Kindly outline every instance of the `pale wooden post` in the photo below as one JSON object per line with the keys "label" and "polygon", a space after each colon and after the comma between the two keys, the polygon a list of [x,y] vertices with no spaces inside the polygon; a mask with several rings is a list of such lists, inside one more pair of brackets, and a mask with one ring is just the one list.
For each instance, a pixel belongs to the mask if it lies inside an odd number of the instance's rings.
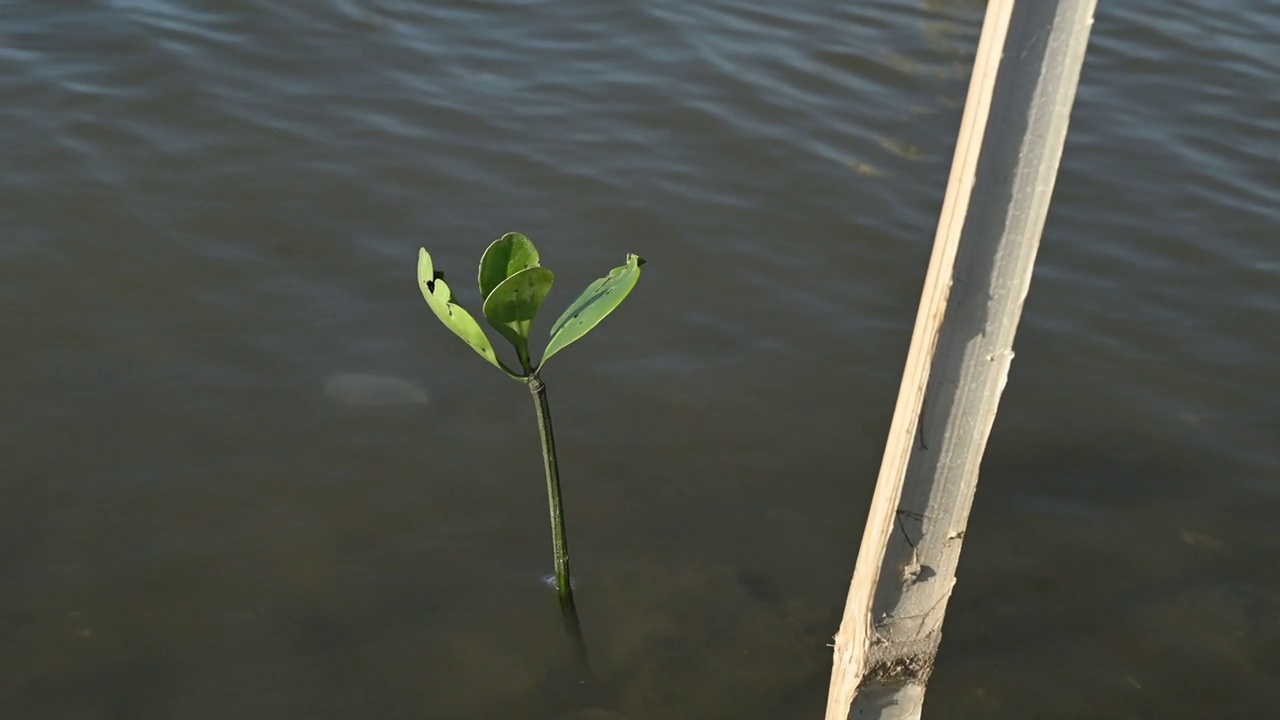
{"label": "pale wooden post", "polygon": [[826,719],[868,718],[907,720],[919,718],[926,684],[933,666],[984,449],[1013,356],[1012,347],[1059,164],[1096,0],[989,0],[949,181],[889,436],[835,649]]}

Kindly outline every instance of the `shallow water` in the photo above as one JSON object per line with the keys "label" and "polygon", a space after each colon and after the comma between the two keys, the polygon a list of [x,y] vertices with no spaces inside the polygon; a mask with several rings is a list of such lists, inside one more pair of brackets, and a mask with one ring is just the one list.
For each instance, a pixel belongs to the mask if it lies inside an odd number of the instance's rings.
{"label": "shallow water", "polygon": [[[763,3],[747,0],[557,3],[240,0],[208,6],[151,0],[11,4],[0,10],[0,330],[0,494],[0,717],[549,718],[596,706],[637,718],[816,718],[825,701],[830,649],[882,448],[944,186],[982,13],[982,2]],[[1274,531],[1280,500],[1279,292],[1280,18],[1263,3],[1133,2],[1101,3],[1012,371],[990,446],[926,710],[931,718],[1183,718],[1267,716],[1280,700],[1280,537]],[[551,564],[536,433],[527,395],[441,328],[413,285],[417,247],[425,244],[451,278],[470,278],[483,246],[509,229],[529,233],[558,277],[549,314],[633,251],[649,260],[633,298],[546,371],[558,432],[580,609],[595,682],[584,685],[543,578]],[[430,401],[353,406],[324,391],[337,373],[393,377],[419,388]],[[456,280],[460,300],[477,309],[476,290]]]}
{"label": "shallow water", "polygon": [[385,375],[361,373],[336,373],[326,378],[323,385],[324,393],[331,399],[341,404],[356,407],[381,407],[399,405],[425,404],[429,402],[428,395],[419,385],[403,378]]}

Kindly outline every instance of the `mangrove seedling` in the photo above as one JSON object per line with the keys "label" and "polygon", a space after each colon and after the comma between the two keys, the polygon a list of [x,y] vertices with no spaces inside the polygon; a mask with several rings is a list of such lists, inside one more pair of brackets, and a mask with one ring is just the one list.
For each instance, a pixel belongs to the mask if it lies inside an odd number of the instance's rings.
{"label": "mangrove seedling", "polygon": [[543,455],[552,530],[556,585],[562,609],[568,614],[575,613],[555,445],[545,385],[539,373],[553,355],[584,336],[624,300],[637,283],[643,259],[633,254],[627,255],[626,263],[593,282],[553,323],[541,360],[535,363],[530,356],[529,335],[535,315],[553,285],[553,272],[539,265],[539,255],[532,241],[520,233],[508,233],[492,243],[481,256],[478,277],[483,316],[514,348],[520,369],[514,370],[498,357],[485,332],[470,314],[455,302],[452,292],[425,249],[419,251],[417,274],[422,295],[437,317],[477,353],[508,376],[528,386],[534,402]]}

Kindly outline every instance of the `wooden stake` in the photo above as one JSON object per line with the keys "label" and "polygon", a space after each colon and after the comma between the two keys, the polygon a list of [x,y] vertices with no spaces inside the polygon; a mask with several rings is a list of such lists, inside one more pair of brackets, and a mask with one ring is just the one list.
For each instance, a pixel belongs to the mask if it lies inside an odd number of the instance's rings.
{"label": "wooden stake", "polygon": [[826,719],[868,718],[912,720],[919,718],[926,684],[933,666],[984,449],[1013,356],[1012,343],[1030,279],[1060,159],[1096,0],[989,0],[947,190],[886,448],[835,648]]}

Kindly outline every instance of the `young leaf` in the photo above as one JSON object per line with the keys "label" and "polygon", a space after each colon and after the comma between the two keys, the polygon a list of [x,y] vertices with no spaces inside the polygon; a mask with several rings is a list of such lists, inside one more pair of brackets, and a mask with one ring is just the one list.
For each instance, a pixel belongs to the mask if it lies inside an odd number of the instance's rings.
{"label": "young leaf", "polygon": [[479,268],[478,281],[482,301],[486,300],[496,287],[505,280],[520,271],[539,266],[539,255],[533,243],[524,235],[517,233],[508,233],[493,242],[483,253]]}
{"label": "young leaf", "polygon": [[595,281],[575,300],[555,323],[550,332],[551,338],[540,364],[544,365],[552,355],[585,335],[624,300],[637,283],[643,259],[633,254],[629,254],[625,265],[615,268],[606,276]]}
{"label": "young leaf", "polygon": [[417,270],[420,289],[426,302],[438,318],[452,331],[484,358],[513,378],[521,379],[521,376],[510,370],[497,357],[489,340],[479,325],[468,312],[454,302],[451,291],[443,278],[443,274],[435,271],[431,257],[425,249],[420,248]]}
{"label": "young leaf", "polygon": [[540,267],[532,267],[517,272],[498,284],[486,298],[483,305],[483,314],[491,325],[514,345],[526,375],[533,369],[529,361],[528,340],[530,328],[537,311],[551,288],[554,277],[550,270]]}

